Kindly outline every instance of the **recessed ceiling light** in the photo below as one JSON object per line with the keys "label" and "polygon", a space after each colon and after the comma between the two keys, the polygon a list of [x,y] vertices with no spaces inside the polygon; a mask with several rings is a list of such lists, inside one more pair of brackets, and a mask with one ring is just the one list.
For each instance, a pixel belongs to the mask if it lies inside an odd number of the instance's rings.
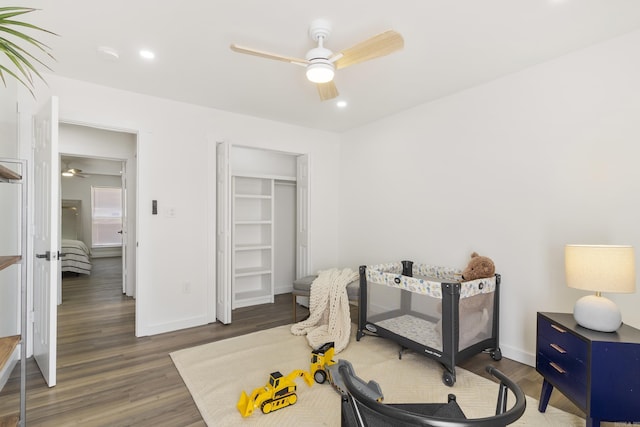
{"label": "recessed ceiling light", "polygon": [[154,59],[155,57],[155,53],[149,50],[140,50],[140,52],[139,53],[142,58],[147,59]]}
{"label": "recessed ceiling light", "polygon": [[347,106],[347,102],[343,100],[341,100],[336,102],[336,106],[340,108],[345,108]]}

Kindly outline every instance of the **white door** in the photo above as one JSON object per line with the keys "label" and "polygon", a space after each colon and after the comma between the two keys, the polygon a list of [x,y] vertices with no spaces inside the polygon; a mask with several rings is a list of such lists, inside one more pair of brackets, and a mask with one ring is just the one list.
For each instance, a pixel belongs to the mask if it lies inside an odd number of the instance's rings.
{"label": "white door", "polygon": [[217,143],[216,168],[216,196],[217,200],[216,219],[216,261],[217,265],[216,272],[216,315],[219,321],[226,325],[232,322],[232,306],[231,265],[231,219],[230,156],[230,144],[226,142]]}
{"label": "white door", "polygon": [[52,387],[56,384],[57,306],[57,288],[59,272],[58,250],[59,246],[59,178],[60,172],[58,148],[58,99],[54,96],[36,116],[34,126],[34,250],[33,307],[34,311],[33,342],[34,357],[47,384]]}
{"label": "white door", "polygon": [[309,220],[309,162],[308,155],[298,155],[296,159],[297,165],[296,183],[297,216],[296,251],[296,274],[298,278],[303,277],[309,274],[309,230],[308,226]]}
{"label": "white door", "polygon": [[128,223],[127,206],[127,192],[126,169],[126,162],[122,160],[121,171],[121,190],[122,206],[122,227],[120,232],[122,240],[122,293],[127,294],[128,285],[127,256],[127,244],[128,238],[127,227]]}

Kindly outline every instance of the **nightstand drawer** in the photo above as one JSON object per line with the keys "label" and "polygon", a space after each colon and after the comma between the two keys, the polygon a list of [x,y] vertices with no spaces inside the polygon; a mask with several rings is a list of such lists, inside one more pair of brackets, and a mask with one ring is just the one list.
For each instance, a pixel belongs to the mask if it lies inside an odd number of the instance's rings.
{"label": "nightstand drawer", "polygon": [[556,345],[574,357],[586,363],[588,352],[588,347],[586,342],[574,335],[562,326],[551,323],[543,318],[538,318],[538,340],[544,339],[546,341],[547,345],[552,344]]}
{"label": "nightstand drawer", "polygon": [[558,365],[564,370],[569,371],[574,378],[580,378],[586,385],[587,367],[587,344],[580,340],[569,343],[570,340],[550,340],[548,337],[540,335],[538,338],[538,346],[537,350],[538,354],[544,355],[546,359]]}
{"label": "nightstand drawer", "polygon": [[571,398],[580,408],[586,408],[586,397],[587,393],[586,378],[586,371],[578,375],[568,369],[558,362],[549,359],[541,352],[537,352],[536,369],[546,380],[556,387],[562,390],[565,395]]}

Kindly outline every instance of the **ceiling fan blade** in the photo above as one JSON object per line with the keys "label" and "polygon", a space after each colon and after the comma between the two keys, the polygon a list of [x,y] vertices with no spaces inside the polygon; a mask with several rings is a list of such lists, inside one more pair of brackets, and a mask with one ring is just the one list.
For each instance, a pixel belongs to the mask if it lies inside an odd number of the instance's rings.
{"label": "ceiling fan blade", "polygon": [[67,168],[63,170],[63,174],[64,173],[70,174],[70,176],[75,177],[86,178],[90,176],[84,173],[83,174],[81,169],[73,168]]}
{"label": "ceiling fan blade", "polygon": [[344,50],[339,53],[343,56],[334,62],[337,69],[344,68],[362,62],[390,54],[404,47],[404,40],[401,34],[393,30],[388,30],[359,43],[352,47]]}
{"label": "ceiling fan blade", "polygon": [[335,98],[339,95],[337,88],[333,80],[329,82],[317,84],[317,89],[322,102],[328,100]]}
{"label": "ceiling fan blade", "polygon": [[308,65],[308,60],[298,58],[285,56],[257,50],[250,48],[239,46],[235,44],[231,44],[230,47],[233,51],[240,53],[256,56],[264,58],[282,61],[304,66]]}

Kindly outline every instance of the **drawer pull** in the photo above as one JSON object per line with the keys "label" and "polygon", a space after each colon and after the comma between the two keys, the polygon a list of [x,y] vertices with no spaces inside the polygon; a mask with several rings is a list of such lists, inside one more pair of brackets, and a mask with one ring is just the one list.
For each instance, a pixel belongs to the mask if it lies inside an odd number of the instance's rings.
{"label": "drawer pull", "polygon": [[567,333],[565,332],[567,331],[562,328],[556,325],[552,324],[551,323],[551,327],[557,331],[561,333]]}
{"label": "drawer pull", "polygon": [[550,348],[551,347],[558,352],[562,354],[564,354],[567,352],[563,348],[556,344],[550,344]]}
{"label": "drawer pull", "polygon": [[550,362],[550,366],[554,368],[555,370],[561,374],[565,374],[566,372],[565,370],[560,367],[560,366],[553,362]]}

